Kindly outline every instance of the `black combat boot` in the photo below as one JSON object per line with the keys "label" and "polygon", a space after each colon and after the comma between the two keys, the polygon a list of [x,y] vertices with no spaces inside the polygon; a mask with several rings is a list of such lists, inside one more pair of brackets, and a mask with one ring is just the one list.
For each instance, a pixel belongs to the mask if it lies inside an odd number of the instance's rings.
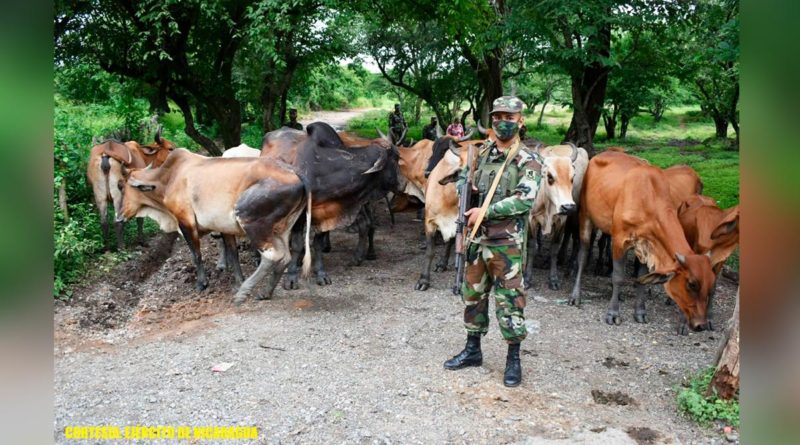
{"label": "black combat boot", "polygon": [[506,366],[504,374],[504,385],[508,387],[515,387],[519,385],[522,379],[521,375],[520,352],[520,343],[515,344],[509,344],[508,349]]}
{"label": "black combat boot", "polygon": [[470,366],[482,366],[482,355],[480,343],[481,339],[480,334],[475,335],[468,335],[465,348],[460,353],[444,363],[444,369],[455,370]]}

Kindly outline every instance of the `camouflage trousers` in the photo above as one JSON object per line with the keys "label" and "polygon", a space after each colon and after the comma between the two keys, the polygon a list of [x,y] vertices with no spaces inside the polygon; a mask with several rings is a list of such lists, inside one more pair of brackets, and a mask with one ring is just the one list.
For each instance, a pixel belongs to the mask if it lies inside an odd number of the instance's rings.
{"label": "camouflage trousers", "polygon": [[473,243],[468,248],[466,257],[467,263],[462,291],[462,299],[465,304],[464,323],[468,334],[479,334],[484,335],[488,332],[489,324],[488,308],[489,304],[488,296],[494,287],[495,312],[503,338],[510,344],[521,342],[527,335],[523,310],[526,304],[522,279],[522,258],[520,245],[493,246]]}

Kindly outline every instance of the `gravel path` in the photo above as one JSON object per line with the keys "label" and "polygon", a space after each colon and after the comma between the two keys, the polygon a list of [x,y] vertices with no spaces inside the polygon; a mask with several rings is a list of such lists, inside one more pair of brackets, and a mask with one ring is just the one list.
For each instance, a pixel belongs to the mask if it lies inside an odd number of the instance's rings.
{"label": "gravel path", "polygon": [[312,115],[299,121],[304,127],[304,128],[311,123],[319,121],[326,122],[337,130],[343,130],[350,120],[365,113],[377,109],[375,108],[359,108],[342,111],[322,111],[312,112]]}
{"label": "gravel path", "polygon": [[[525,314],[540,328],[522,344],[523,384],[512,390],[501,385],[506,350],[494,320],[484,343],[484,366],[455,372],[443,370],[442,362],[463,348],[462,302],[449,292],[452,273],[434,274],[430,291],[413,291],[423,255],[417,247],[421,223],[412,222],[413,213],[398,214],[396,227],[390,228],[384,205],[376,238],[378,259],[359,267],[347,267],[357,236],[339,230],[332,235],[333,251],[324,257],[334,284],[324,287],[306,284],[298,291],[277,290],[273,301],[250,301],[238,309],[231,304],[233,281],[227,273],[210,273],[211,286],[202,295],[193,290],[194,273],[186,243],[163,235],[128,263],[91,276],[69,304],[55,303],[55,442],[65,444],[65,425],[253,425],[259,428],[259,443],[339,443],[358,444],[409,443],[630,444],[723,443],[720,434],[694,425],[676,413],[675,391],[685,375],[711,363],[722,333],[694,333],[682,337],[674,334],[674,307],[663,305],[663,289],[654,289],[649,305],[651,323],[643,325],[632,322],[633,287],[626,288],[622,326],[610,327],[601,321],[611,286],[609,278],[589,276],[585,284],[587,300],[581,310],[562,304],[568,292],[547,290],[545,269],[538,269]],[[724,320],[731,314],[736,284],[721,278],[714,311],[716,320]],[[208,237],[203,246],[206,267],[213,271],[217,248]],[[254,270],[250,254],[242,251],[245,273]],[[224,361],[234,365],[218,374],[209,368]]]}

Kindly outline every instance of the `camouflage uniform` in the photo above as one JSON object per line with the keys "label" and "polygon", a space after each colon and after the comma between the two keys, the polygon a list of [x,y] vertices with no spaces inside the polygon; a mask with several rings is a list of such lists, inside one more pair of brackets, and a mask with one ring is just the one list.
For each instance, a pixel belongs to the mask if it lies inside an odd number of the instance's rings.
{"label": "camouflage uniform", "polygon": [[[503,337],[509,344],[520,343],[526,336],[523,309],[526,304],[523,288],[523,251],[526,239],[528,214],[536,197],[541,181],[541,160],[538,155],[529,151],[524,145],[520,145],[518,152],[506,167],[474,241],[469,245],[466,256],[467,264],[462,292],[462,298],[465,304],[464,321],[468,334],[486,334],[489,326],[488,309],[488,294],[494,285],[496,314]],[[498,169],[506,160],[506,154],[515,149],[513,145],[501,153],[494,142],[490,142],[480,153],[473,183],[478,189],[479,201],[478,206],[482,205]],[[464,168],[457,185],[459,192],[465,181],[468,170]]]}
{"label": "camouflage uniform", "polygon": [[396,144],[400,145],[403,141],[398,140],[406,129],[407,125],[405,121],[403,116],[398,107],[396,107],[395,111],[389,114],[389,125],[392,139]]}

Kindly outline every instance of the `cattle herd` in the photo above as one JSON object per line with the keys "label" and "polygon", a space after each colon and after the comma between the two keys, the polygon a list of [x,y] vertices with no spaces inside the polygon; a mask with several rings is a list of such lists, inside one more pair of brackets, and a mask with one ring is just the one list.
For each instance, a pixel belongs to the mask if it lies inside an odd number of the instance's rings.
{"label": "cattle herd", "polygon": [[[107,140],[92,147],[87,171],[101,219],[104,239],[108,242],[108,201],[115,207],[117,246],[121,249],[123,223],[136,216],[140,239],[143,216],[156,220],[163,231],[180,232],[192,252],[198,292],[209,286],[200,248],[200,238],[209,233],[220,234],[220,256],[216,267],[231,269],[239,288],[232,300],[238,304],[251,297],[269,299],[282,276],[285,289],[297,288],[300,269],[308,275],[313,267],[317,285],[331,284],[320,253],[329,249],[328,231],[351,225],[360,235],[353,264],[375,258],[373,203],[390,195],[396,198],[413,197],[425,204],[424,228],[426,246],[420,276],[413,288],[421,292],[430,288],[437,233],[444,239],[444,252],[434,270],[448,270],[458,215],[458,200],[454,182],[459,171],[468,164],[469,144],[479,146],[494,137],[492,131],[478,126],[482,140],[438,135],[437,141],[423,140],[408,147],[398,147],[378,129],[379,138],[367,140],[317,121],[303,131],[284,128],[265,134],[260,151],[243,145],[229,149],[220,157],[205,157],[180,148],[157,133],[153,145]],[[708,311],[722,265],[738,244],[739,206],[723,210],[712,199],[702,195],[703,184],[696,172],[685,164],[662,169],[613,147],[589,159],[586,150],[572,144],[547,146],[528,140],[525,145],[541,155],[541,187],[530,214],[524,286],[528,289],[534,281],[533,264],[545,236],[550,238],[548,287],[560,290],[562,275],[576,274],[568,304],[581,304],[581,280],[597,234],[601,235],[598,264],[607,259],[611,265],[612,296],[604,320],[610,324],[619,324],[619,292],[625,277],[626,251],[635,251],[637,280],[634,321],[647,322],[644,285],[661,284],[683,315],[678,331],[711,329]],[[250,277],[244,277],[239,264],[237,237],[246,237],[260,262]],[[566,263],[566,274],[559,273],[558,263]]]}

